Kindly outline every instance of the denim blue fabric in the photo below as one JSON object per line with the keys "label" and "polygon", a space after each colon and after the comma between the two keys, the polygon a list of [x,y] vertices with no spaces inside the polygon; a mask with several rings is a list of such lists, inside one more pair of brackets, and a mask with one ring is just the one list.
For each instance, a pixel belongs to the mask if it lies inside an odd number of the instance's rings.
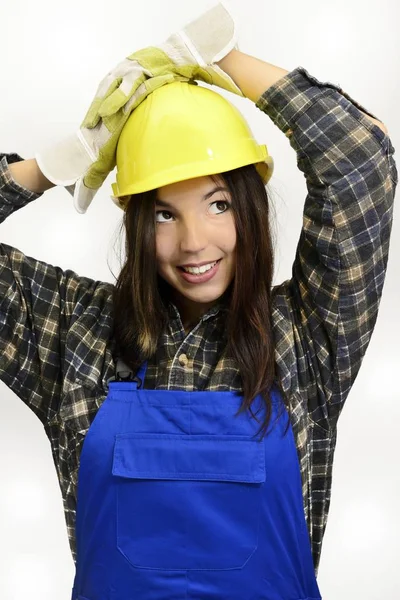
{"label": "denim blue fabric", "polygon": [[257,420],[247,412],[237,414],[243,398],[233,392],[193,392],[138,389],[137,382],[111,382],[108,395],[86,436],[82,451],[78,483],[77,529],[77,570],[72,600],[216,600],[320,600],[320,596],[314,572],[310,541],[304,514],[300,471],[294,436],[280,395],[274,391],[272,418],[266,436],[258,434],[265,404],[259,397],[253,407]]}

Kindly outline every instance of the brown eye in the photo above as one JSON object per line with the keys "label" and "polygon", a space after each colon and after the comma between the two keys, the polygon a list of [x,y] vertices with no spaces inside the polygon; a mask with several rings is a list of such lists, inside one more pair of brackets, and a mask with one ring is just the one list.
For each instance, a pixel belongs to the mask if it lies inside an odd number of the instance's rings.
{"label": "brown eye", "polygon": [[220,200],[222,201],[217,201],[213,202],[210,206],[210,212],[213,214],[220,214],[226,212],[230,207],[230,203],[224,200]]}
{"label": "brown eye", "polygon": [[156,211],[155,215],[156,217],[156,222],[162,223],[169,222],[170,222],[172,218],[172,214],[170,212],[163,210],[165,211]]}

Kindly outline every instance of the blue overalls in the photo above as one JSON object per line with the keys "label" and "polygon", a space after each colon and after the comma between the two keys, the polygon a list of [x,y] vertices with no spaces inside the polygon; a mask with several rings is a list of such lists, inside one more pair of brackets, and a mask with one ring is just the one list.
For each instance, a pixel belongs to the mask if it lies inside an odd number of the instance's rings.
{"label": "blue overalls", "polygon": [[[141,389],[136,381],[115,381],[109,383],[109,392],[85,438],[81,456],[78,484],[77,537],[77,567],[72,600],[321,600],[314,572],[309,537],[304,515],[299,465],[292,429],[285,434],[288,416],[278,392],[273,394],[273,412],[267,436],[262,439],[258,433],[263,414],[263,401],[257,398],[253,405],[259,423],[247,411],[236,415],[243,399],[232,392],[190,392]],[[144,365],[138,373],[139,385],[146,375]]]}

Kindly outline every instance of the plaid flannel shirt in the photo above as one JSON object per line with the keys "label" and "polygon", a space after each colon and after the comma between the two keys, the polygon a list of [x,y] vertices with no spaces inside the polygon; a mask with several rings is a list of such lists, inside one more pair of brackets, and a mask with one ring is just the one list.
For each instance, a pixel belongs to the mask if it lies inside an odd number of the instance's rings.
{"label": "plaid flannel shirt", "polygon": [[[296,442],[303,487],[304,506],[316,573],[330,504],[332,469],[338,417],[358,372],[375,324],[386,270],[397,173],[390,139],[363,114],[364,109],[336,86],[318,81],[301,68],[297,68],[264,93],[256,104],[286,135],[297,156],[298,167],[305,175],[308,193],[305,201],[303,222],[291,279],[274,288],[273,323],[277,370],[292,410],[291,420]],[[85,435],[107,394],[109,380],[114,374],[116,361],[113,339],[112,284],[92,280],[25,256],[21,251],[4,244],[0,246],[0,378],[40,419],[49,438],[61,488],[71,549],[74,555],[77,479],[80,453]],[[235,364],[223,355],[224,309],[213,307],[187,336],[184,332],[178,311],[171,306],[171,317],[156,354],[149,363],[145,388],[188,390],[241,391],[241,379]],[[0,155],[0,221],[39,197],[13,182],[7,164],[21,159],[16,155]]]}

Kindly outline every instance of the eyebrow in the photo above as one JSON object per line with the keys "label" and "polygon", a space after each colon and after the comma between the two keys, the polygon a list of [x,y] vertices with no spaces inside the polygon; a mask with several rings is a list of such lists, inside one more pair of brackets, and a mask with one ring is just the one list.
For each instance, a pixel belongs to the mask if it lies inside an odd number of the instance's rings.
{"label": "eyebrow", "polygon": [[[224,186],[218,186],[214,188],[209,192],[203,196],[202,201],[208,200],[211,197],[216,193],[222,191],[228,192],[228,189]],[[167,208],[171,209],[174,208],[172,205],[165,201],[160,199],[157,197],[155,201],[156,206],[162,207],[163,208]]]}

